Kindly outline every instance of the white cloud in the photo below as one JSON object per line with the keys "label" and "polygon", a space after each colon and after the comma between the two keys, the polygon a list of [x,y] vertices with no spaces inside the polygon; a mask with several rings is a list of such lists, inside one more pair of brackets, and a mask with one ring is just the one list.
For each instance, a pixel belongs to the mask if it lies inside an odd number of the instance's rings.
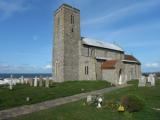
{"label": "white cloud", "polygon": [[160,63],[155,63],[157,62],[153,63],[149,63],[145,64],[145,67],[150,68],[159,68],[160,67]]}
{"label": "white cloud", "polygon": [[41,66],[30,65],[26,64],[22,65],[12,65],[4,64],[0,64],[0,73],[47,73],[51,72],[51,65],[46,65],[45,67]]}
{"label": "white cloud", "polygon": [[20,12],[25,11],[29,9],[29,7],[26,3],[26,0],[0,0],[0,21],[1,21],[5,20],[9,18],[14,14],[18,12]]}
{"label": "white cloud", "polygon": [[105,22],[105,26],[107,24],[113,23],[111,22],[117,21],[121,18],[125,17],[131,14],[135,14],[141,12],[149,10],[149,8],[151,8],[160,3],[158,0],[154,0],[156,1],[142,2],[138,2],[135,4],[129,5],[131,6],[124,7],[120,9],[114,10],[116,11],[111,11],[111,13],[106,12],[106,15],[104,14],[100,16],[98,16],[94,18],[83,21],[82,20],[82,25],[84,26],[89,25],[93,25],[103,23]]}
{"label": "white cloud", "polygon": [[44,67],[46,69],[51,69],[52,67],[53,66],[49,64]]}

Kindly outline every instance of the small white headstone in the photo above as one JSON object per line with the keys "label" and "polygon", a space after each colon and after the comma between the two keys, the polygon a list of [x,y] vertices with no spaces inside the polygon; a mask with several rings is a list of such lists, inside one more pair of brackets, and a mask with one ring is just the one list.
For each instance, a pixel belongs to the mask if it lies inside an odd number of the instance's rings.
{"label": "small white headstone", "polygon": [[14,85],[16,85],[17,81],[16,79],[12,79],[13,86]]}
{"label": "small white headstone", "polygon": [[38,80],[37,75],[34,79],[34,87],[37,87],[37,82]]}
{"label": "small white headstone", "polygon": [[11,74],[9,85],[9,89],[12,90],[13,88],[13,76]]}
{"label": "small white headstone", "polygon": [[144,87],[146,84],[146,77],[145,76],[141,76],[141,80],[140,78],[138,86],[140,87]]}
{"label": "small white headstone", "polygon": [[149,74],[148,78],[148,82],[152,83],[151,84],[151,86],[155,86],[155,78],[153,74]]}
{"label": "small white headstone", "polygon": [[30,97],[26,97],[26,101],[29,102],[30,101]]}
{"label": "small white headstone", "polygon": [[92,97],[93,96],[89,95],[87,97],[87,103],[93,102],[92,101]]}
{"label": "small white headstone", "polygon": [[24,84],[24,78],[25,77],[21,76],[21,84]]}

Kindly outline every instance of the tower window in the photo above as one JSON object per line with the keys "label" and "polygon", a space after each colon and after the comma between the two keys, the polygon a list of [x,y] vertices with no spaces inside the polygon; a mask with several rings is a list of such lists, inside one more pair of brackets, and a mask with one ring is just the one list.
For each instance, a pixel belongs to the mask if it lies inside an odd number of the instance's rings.
{"label": "tower window", "polygon": [[60,25],[60,18],[58,16],[58,25]]}
{"label": "tower window", "polygon": [[72,27],[71,32],[74,32],[74,29]]}
{"label": "tower window", "polygon": [[74,24],[74,17],[75,16],[71,15],[71,24]]}
{"label": "tower window", "polygon": [[89,66],[85,66],[85,75],[88,75],[89,72],[88,67]]}

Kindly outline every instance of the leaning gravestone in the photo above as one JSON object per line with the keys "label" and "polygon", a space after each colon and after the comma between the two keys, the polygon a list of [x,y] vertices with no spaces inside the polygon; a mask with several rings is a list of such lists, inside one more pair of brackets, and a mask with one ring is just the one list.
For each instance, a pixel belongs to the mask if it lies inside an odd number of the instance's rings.
{"label": "leaning gravestone", "polygon": [[155,86],[155,78],[153,74],[149,74],[148,78],[148,82],[152,83],[151,84],[151,86]]}
{"label": "leaning gravestone", "polygon": [[138,87],[144,87],[146,84],[146,77],[145,76],[141,76],[141,79],[139,81]]}

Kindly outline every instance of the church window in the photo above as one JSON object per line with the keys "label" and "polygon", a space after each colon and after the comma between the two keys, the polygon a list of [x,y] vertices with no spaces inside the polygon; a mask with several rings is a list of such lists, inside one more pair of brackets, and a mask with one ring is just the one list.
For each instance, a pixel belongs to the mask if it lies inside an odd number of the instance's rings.
{"label": "church window", "polygon": [[74,32],[74,29],[72,27],[71,32]]}
{"label": "church window", "polygon": [[60,25],[60,18],[58,16],[58,25]]}
{"label": "church window", "polygon": [[88,46],[88,52],[87,50],[88,54],[87,52],[88,55],[86,56],[89,56],[89,48]]}
{"label": "church window", "polygon": [[74,24],[74,17],[75,16],[71,15],[71,24]]}
{"label": "church window", "polygon": [[89,66],[85,66],[85,75],[88,75],[89,72],[88,67]]}

